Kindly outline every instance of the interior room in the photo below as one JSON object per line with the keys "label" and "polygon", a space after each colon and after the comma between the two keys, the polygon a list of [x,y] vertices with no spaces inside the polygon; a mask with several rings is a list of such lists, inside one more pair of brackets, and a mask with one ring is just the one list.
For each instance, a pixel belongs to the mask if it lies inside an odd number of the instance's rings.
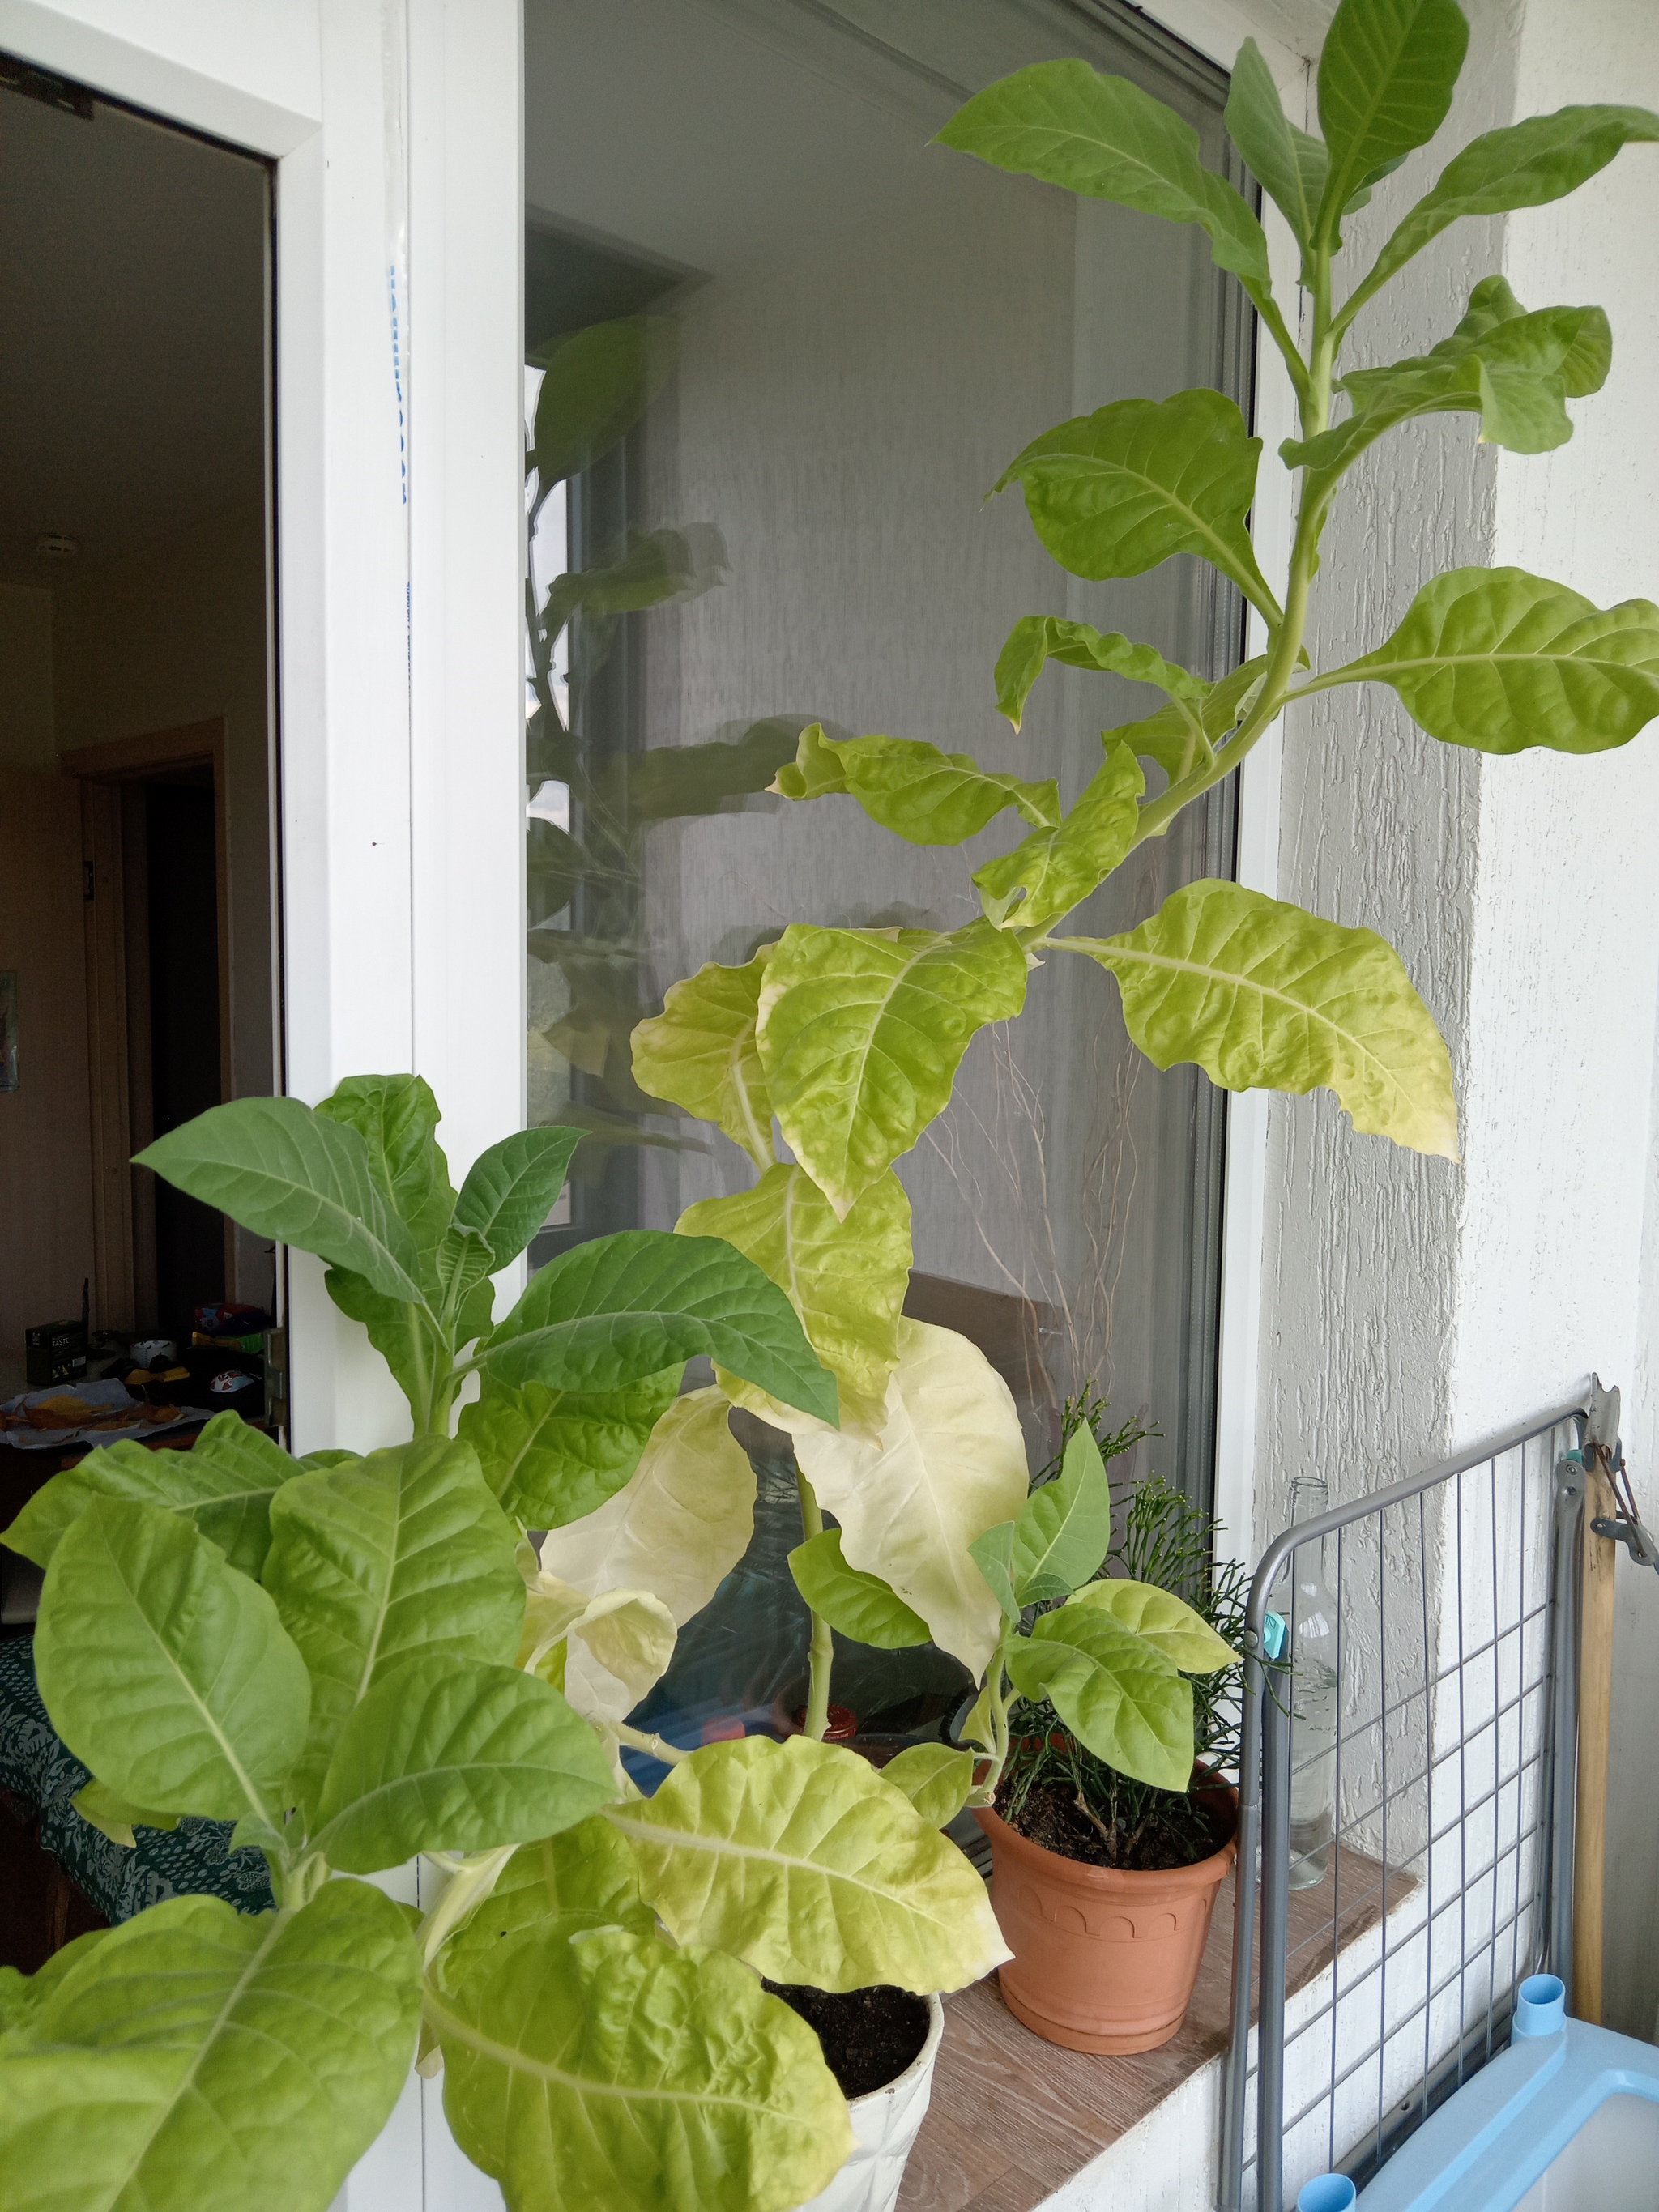
{"label": "interior room", "polygon": [[[280,1319],[272,1249],[129,1163],[153,1139],[224,1099],[276,1088],[278,1004],[274,964],[269,544],[270,208],[266,167],[12,63],[0,70],[0,289],[6,300],[7,342],[0,349],[0,1522],[88,1449],[122,1439],[160,1451],[186,1448],[216,1413],[274,1429],[282,1407],[264,1385],[269,1334]],[[21,1634],[33,1618],[40,1571],[2,1550],[3,1628]],[[7,1884],[20,1911],[30,1887]]]}

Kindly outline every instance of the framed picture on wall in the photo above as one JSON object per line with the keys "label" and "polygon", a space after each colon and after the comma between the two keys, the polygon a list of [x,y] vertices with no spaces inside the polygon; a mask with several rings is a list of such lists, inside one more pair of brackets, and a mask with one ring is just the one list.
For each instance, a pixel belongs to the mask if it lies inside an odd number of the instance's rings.
{"label": "framed picture on wall", "polygon": [[15,970],[0,970],[0,1092],[17,1091],[19,1085],[18,1053],[18,977]]}

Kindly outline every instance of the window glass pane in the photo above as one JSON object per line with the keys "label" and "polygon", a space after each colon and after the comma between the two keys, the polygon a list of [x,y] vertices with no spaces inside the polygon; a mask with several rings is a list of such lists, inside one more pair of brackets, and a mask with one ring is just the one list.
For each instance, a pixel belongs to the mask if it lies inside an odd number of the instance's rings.
{"label": "window glass pane", "polygon": [[[1017,489],[986,503],[987,490],[1031,437],[1109,401],[1217,384],[1245,402],[1246,316],[1196,234],[1006,176],[927,143],[968,94],[1023,64],[1071,54],[1133,77],[1187,115],[1219,167],[1225,81],[1120,8],[1031,0],[969,9],[952,0],[532,0],[526,5],[526,428],[532,448],[526,665],[530,1118],[591,1131],[533,1264],[579,1240],[629,1226],[669,1227],[693,1200],[749,1188],[756,1172],[737,1146],[638,1091],[629,1074],[629,1032],[703,961],[744,962],[793,921],[954,928],[978,914],[970,872],[1024,834],[1011,813],[961,849],[903,844],[843,798],[798,806],[764,791],[804,726],[925,739],[1077,796],[1101,759],[1099,733],[1159,704],[1146,689],[1066,670],[1044,674],[1018,736],[995,712],[992,667],[1018,617],[1053,612],[1127,632],[1206,676],[1236,665],[1242,629],[1237,597],[1184,556],[1127,583],[1072,579],[1037,544]],[[1133,1460],[1209,1496],[1222,1102],[1192,1069],[1160,1074],[1127,1045],[1115,985],[1090,963],[1054,960],[1032,974],[1026,1013],[969,1048],[949,1110],[897,1169],[915,1206],[915,1270],[908,1310],[972,1336],[1009,1377],[1040,1463],[1065,1396],[1092,1379],[1121,1418],[1141,1409],[1162,1433]],[[1092,935],[1133,926],[1182,881],[1231,871],[1230,802],[1221,798],[1149,844],[1067,926]]]}

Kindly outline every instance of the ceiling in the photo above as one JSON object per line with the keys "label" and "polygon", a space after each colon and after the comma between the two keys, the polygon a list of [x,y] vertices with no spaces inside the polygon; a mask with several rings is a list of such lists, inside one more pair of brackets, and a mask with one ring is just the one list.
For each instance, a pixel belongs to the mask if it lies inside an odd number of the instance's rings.
{"label": "ceiling", "polygon": [[[106,565],[238,501],[260,495],[265,477],[266,174],[262,164],[94,102],[88,119],[0,88],[0,581],[44,586]],[[79,541],[72,563],[37,555],[35,539],[55,533]]]}

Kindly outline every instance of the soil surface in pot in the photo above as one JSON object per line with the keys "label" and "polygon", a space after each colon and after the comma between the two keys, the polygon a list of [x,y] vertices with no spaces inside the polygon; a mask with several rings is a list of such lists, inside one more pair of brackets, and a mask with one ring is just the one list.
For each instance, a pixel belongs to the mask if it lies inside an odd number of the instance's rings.
{"label": "soil surface in pot", "polygon": [[782,1985],[766,1979],[764,1988],[793,2008],[817,2033],[827,2063],[844,2095],[850,2099],[883,2087],[902,2074],[921,2051],[930,2027],[927,2000],[892,1985],[878,1985],[843,1993],[829,1993],[808,1985]]}
{"label": "soil surface in pot", "polygon": [[1078,1805],[1074,1793],[1063,1784],[1038,1784],[1030,1790],[1016,1817],[1008,1811],[1006,1788],[998,1790],[995,1810],[1013,1831],[1058,1856],[1085,1864],[1127,1871],[1166,1871],[1196,1863],[1224,1847],[1232,1833],[1232,1822],[1223,1807],[1168,1792],[1156,1820],[1146,1824],[1144,1833],[1119,1832],[1110,1849],[1100,1828]]}

